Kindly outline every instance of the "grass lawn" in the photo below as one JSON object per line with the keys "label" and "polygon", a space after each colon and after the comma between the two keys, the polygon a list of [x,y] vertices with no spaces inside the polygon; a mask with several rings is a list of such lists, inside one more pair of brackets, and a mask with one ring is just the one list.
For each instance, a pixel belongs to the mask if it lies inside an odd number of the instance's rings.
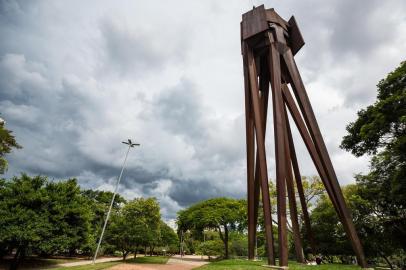
{"label": "grass lawn", "polygon": [[[267,263],[264,261],[251,261],[240,259],[231,259],[229,260],[223,260],[215,262],[202,266],[196,269],[203,270],[226,270],[230,269],[235,270],[259,270],[259,269],[263,270],[268,269],[261,266]],[[296,270],[310,270],[314,269],[321,270],[350,270],[361,269],[360,267],[351,265],[332,264],[328,264],[313,266],[302,265],[295,262],[289,261],[289,269]]]}
{"label": "grass lawn", "polygon": [[170,257],[164,256],[145,256],[141,257],[138,257],[134,259],[129,259],[124,262],[129,263],[133,263],[138,264],[136,263],[143,264],[166,264],[169,258]]}

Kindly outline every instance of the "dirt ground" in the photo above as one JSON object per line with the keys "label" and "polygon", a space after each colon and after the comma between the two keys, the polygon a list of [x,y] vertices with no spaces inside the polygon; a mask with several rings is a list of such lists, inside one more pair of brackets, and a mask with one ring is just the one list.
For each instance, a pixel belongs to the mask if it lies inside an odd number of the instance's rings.
{"label": "dirt ground", "polygon": [[184,256],[182,259],[178,256],[174,256],[170,258],[166,264],[121,264],[108,269],[110,270],[188,270],[196,268],[202,265],[207,264],[207,262],[202,260],[200,256],[195,256],[189,255],[191,256]]}
{"label": "dirt ground", "polygon": [[189,270],[197,267],[199,266],[187,265],[179,265],[175,264],[171,265],[167,264],[161,265],[163,264],[137,264],[139,265],[131,264],[121,264],[108,269],[111,270]]}

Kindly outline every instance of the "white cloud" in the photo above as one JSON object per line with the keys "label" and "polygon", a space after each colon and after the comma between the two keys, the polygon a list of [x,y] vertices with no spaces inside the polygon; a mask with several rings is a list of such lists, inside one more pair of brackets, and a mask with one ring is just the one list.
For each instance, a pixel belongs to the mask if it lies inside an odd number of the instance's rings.
{"label": "white cloud", "polygon": [[[9,176],[24,171],[35,174],[42,173],[56,178],[77,177],[80,184],[87,188],[112,190],[126,150],[121,141],[130,137],[141,143],[141,147],[132,149],[119,191],[130,199],[141,196],[156,196],[161,203],[164,217],[171,220],[182,207],[198,200],[214,196],[245,196],[245,138],[244,97],[239,25],[241,14],[259,2],[242,1],[123,1],[119,4],[106,1],[71,1],[68,5],[62,2],[44,1],[29,3],[9,0],[0,2],[0,107],[1,115],[24,148],[11,154]],[[376,93],[376,83],[403,60],[406,49],[406,4],[401,0],[382,3],[376,1],[364,8],[365,3],[355,4],[351,1],[336,1],[328,2],[317,0],[311,3],[294,1],[274,2],[276,11],[286,18],[294,14],[301,28],[306,44],[296,58],[341,184],[353,182],[352,174],[367,170],[368,157],[356,158],[338,147],[345,130],[345,126],[356,117],[356,111],[372,102]],[[307,175],[316,173],[298,134],[294,130],[294,135],[302,174]],[[270,108],[267,138],[269,176],[275,178],[272,117]],[[382,29],[390,29],[384,34]]]}

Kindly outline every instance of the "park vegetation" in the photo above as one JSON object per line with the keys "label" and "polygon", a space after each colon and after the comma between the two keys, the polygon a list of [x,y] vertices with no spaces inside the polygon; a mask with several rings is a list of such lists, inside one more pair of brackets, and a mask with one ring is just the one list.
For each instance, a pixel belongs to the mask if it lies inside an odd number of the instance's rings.
{"label": "park vegetation", "polygon": [[[75,179],[71,179],[60,181],[49,181],[46,177],[40,176],[31,177],[25,174],[8,180],[0,179],[0,257],[4,258],[12,255],[12,269],[16,269],[22,259],[27,256],[35,255],[41,257],[46,257],[58,255],[71,256],[92,256],[112,197],[112,192],[81,190]],[[178,239],[175,232],[161,220],[159,204],[155,198],[137,198],[129,202],[117,195],[113,207],[113,214],[108,225],[104,242],[102,246],[102,253],[111,255],[120,254],[125,258],[130,253],[135,253],[141,249],[144,253],[148,250],[151,255],[157,247],[172,252],[177,252]]]}

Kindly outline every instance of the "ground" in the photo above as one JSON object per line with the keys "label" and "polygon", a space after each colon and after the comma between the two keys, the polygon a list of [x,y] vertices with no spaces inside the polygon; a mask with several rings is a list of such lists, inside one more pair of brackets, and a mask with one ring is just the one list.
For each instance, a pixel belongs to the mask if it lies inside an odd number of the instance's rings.
{"label": "ground", "polygon": [[[124,262],[122,260],[109,262],[102,262],[108,259],[116,259],[114,258],[108,258],[100,259],[99,263],[93,265],[91,261],[87,260],[79,260],[76,262],[72,262],[72,260],[58,260],[63,263],[58,265],[58,267],[52,267],[51,265],[47,265],[47,267],[40,266],[27,268],[23,266],[20,270],[29,269],[36,270],[41,269],[64,270],[149,270],[189,270],[193,269],[198,270],[263,270],[268,269],[263,267],[266,263],[265,261],[250,261],[243,259],[238,259],[222,260],[209,263],[201,258],[200,256],[185,256],[181,258],[178,256],[169,257],[155,256],[151,257],[147,256],[145,257],[139,257],[135,259],[129,259]],[[320,270],[353,270],[360,269],[358,266],[337,264],[329,264],[317,266],[309,266],[290,261],[289,264],[289,269],[294,270],[311,270],[315,269]],[[72,264],[83,264],[81,265],[72,266]],[[0,266],[0,270],[7,269]],[[88,263],[85,265],[82,263]]]}
{"label": "ground", "polygon": [[[262,266],[267,263],[264,261],[255,261],[255,262],[242,259],[235,259],[231,260],[223,260],[216,262],[197,268],[196,270],[256,270],[262,270],[269,269]],[[310,270],[314,269],[321,270],[352,270],[361,269],[360,267],[352,265],[332,264],[321,265],[313,266],[302,265],[295,262],[289,261],[289,270]]]}

